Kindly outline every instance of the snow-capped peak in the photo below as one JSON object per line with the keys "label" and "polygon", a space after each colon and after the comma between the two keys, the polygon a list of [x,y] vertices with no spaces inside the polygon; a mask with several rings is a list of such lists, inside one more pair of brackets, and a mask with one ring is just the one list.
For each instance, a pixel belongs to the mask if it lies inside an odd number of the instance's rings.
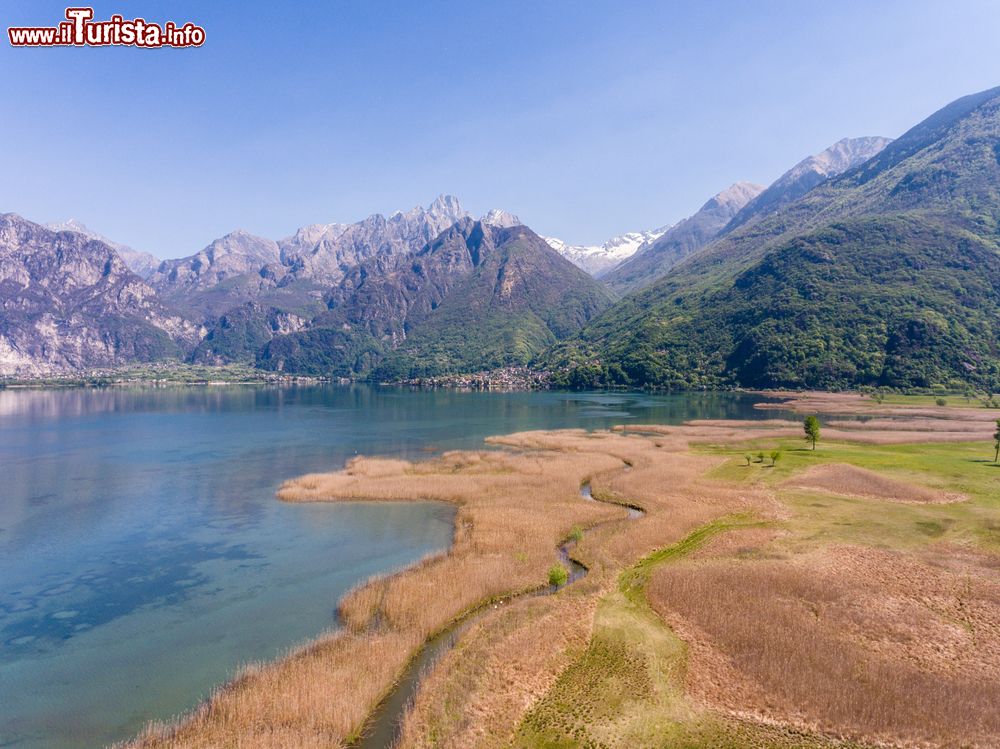
{"label": "snow-capped peak", "polygon": [[542,237],[552,248],[571,262],[593,276],[600,277],[633,255],[644,244],[655,241],[669,229],[669,225],[653,230],[630,232],[612,238],[600,245],[569,245],[561,239],[550,237]]}

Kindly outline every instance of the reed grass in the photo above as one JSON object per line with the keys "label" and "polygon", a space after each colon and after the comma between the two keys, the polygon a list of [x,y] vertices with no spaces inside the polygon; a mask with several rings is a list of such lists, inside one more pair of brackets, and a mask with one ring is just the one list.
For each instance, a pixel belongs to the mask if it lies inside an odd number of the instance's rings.
{"label": "reed grass", "polygon": [[689,643],[702,643],[702,649],[694,648],[688,685],[698,696],[738,713],[752,706],[759,717],[857,739],[917,745],[995,747],[1000,726],[1000,587],[991,564],[958,562],[950,554],[950,571],[901,553],[854,547],[833,547],[787,560],[717,560],[660,568],[654,573],[648,592],[650,601]]}
{"label": "reed grass", "polygon": [[[304,476],[284,483],[278,494],[284,502],[438,500],[458,505],[452,549],[400,572],[370,579],[346,595],[339,608],[343,626],[277,662],[252,666],[188,717],[148,729],[132,747],[338,747],[348,743],[424,641],[470,610],[490,606],[427,676],[403,727],[403,747],[550,747],[554,729],[566,746],[842,746],[834,736],[887,743],[988,746],[985,737],[1000,730],[988,707],[998,701],[1000,634],[991,550],[1000,531],[999,473],[972,461],[980,443],[928,445],[928,440],[957,441],[956,416],[947,409],[911,409],[922,422],[900,429],[901,406],[883,406],[894,423],[859,429],[826,429],[816,454],[795,449],[802,432],[797,423],[713,422],[590,433],[580,430],[521,433],[488,439],[492,450],[452,452],[421,462],[359,457],[339,471]],[[545,586],[560,541],[577,538],[572,554],[589,568],[589,576],[552,597],[509,600],[510,594]],[[923,488],[935,496],[959,492],[969,501],[950,505],[887,503],[878,499]],[[782,448],[779,466],[745,466],[737,447]],[[857,397],[804,400],[800,406],[861,409]],[[600,504],[581,500],[578,488],[586,481]],[[644,509],[642,518],[627,521],[624,506]],[[829,461],[846,464],[816,473],[807,471]],[[957,540],[981,549],[955,551]]]}

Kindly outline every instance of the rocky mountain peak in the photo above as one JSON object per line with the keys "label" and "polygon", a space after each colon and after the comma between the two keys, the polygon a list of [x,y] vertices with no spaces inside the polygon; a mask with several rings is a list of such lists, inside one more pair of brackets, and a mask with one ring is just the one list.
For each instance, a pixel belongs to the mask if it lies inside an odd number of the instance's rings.
{"label": "rocky mountain peak", "polygon": [[91,230],[83,223],[75,219],[71,218],[65,221],[49,223],[44,226],[56,232],[67,231],[83,235],[85,237],[99,241],[115,249],[127,266],[141,278],[146,279],[157,269],[161,262],[158,258],[147,252],[136,250],[126,245],[115,242],[100,233]]}
{"label": "rocky mountain peak", "polygon": [[74,230],[55,231],[12,214],[3,214],[0,222],[0,375],[34,374],[97,366],[114,366],[135,361],[148,361],[181,355],[181,346],[193,345],[201,333],[197,326],[164,309],[153,290],[126,266],[114,247]]}
{"label": "rocky mountain peak", "polygon": [[441,194],[431,203],[427,210],[428,214],[436,218],[452,219],[452,222],[456,221],[464,216],[468,215],[461,205],[459,199],[451,195]]}
{"label": "rocky mountain peak", "polygon": [[280,254],[277,243],[272,240],[254,235],[242,229],[236,229],[209,244],[202,252],[214,262],[232,258],[239,258],[251,263],[258,262],[262,264],[278,262]]}
{"label": "rocky mountain peak", "polygon": [[487,212],[480,220],[482,223],[493,226],[505,228],[521,225],[522,221],[515,215],[503,209],[494,208]]}
{"label": "rocky mountain peak", "polygon": [[798,199],[823,182],[867,161],[885,149],[893,140],[881,137],[843,138],[819,153],[804,159],[787,171],[765,190],[743,206],[724,231],[729,232],[742,225],[770,214]]}
{"label": "rocky mountain peak", "polygon": [[800,167],[807,164],[827,176],[838,175],[876,155],[892,142],[891,138],[876,136],[867,136],[854,138],[844,138],[837,142],[820,153],[806,159],[798,166],[793,168],[793,172]]}
{"label": "rocky mountain peak", "polygon": [[248,277],[259,279],[253,283],[259,287],[262,268],[280,265],[281,254],[277,242],[254,235],[240,228],[215,240],[196,254],[185,258],[164,261],[150,279],[153,286],[173,304],[194,308],[190,295],[207,292],[216,288],[224,282],[231,285],[235,279]]}
{"label": "rocky mountain peak", "polygon": [[765,186],[745,181],[740,181],[713,196],[700,210],[712,210],[717,208],[734,214],[754,198],[765,190]]}

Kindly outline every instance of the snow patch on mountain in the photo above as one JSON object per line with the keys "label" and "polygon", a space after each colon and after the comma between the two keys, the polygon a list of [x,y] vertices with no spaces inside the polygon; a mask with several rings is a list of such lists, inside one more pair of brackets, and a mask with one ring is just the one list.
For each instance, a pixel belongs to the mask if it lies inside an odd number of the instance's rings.
{"label": "snow patch on mountain", "polygon": [[573,264],[595,277],[599,277],[609,272],[636,253],[643,245],[653,242],[665,233],[671,227],[667,225],[653,230],[630,232],[615,237],[600,245],[570,245],[556,237],[542,237],[550,246]]}

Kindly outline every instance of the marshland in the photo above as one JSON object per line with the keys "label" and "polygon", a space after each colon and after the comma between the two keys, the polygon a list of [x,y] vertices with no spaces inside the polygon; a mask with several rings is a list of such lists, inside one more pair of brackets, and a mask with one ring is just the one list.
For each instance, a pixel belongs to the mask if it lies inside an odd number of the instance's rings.
{"label": "marshland", "polygon": [[[358,456],[339,469],[305,474],[282,483],[277,499],[294,506],[435,501],[457,508],[451,547],[406,569],[372,577],[343,597],[338,610],[342,628],[273,662],[248,669],[187,717],[149,727],[134,746],[352,746],[365,736],[372,715],[426,641],[464,621],[453,642],[423,673],[411,703],[398,714],[399,747],[693,746],[996,746],[1000,634],[1000,476],[982,427],[1000,416],[995,410],[879,404],[867,397],[818,395],[758,404],[757,415],[777,409],[781,418],[692,419],[681,425],[638,423],[606,429],[538,430],[491,436],[479,446],[416,459]],[[546,587],[561,545],[573,537],[572,555],[589,573],[549,596],[523,595]],[[825,424],[815,450],[808,448],[795,412],[819,413]],[[601,502],[581,502],[582,485]],[[630,522],[627,507],[642,508]]]}
{"label": "marshland", "polygon": [[488,435],[547,428],[606,429],[624,421],[678,423],[689,418],[766,416],[752,406],[760,397],[735,394],[675,395],[584,393],[473,393],[333,385],[320,387],[218,386],[0,391],[0,459],[4,465],[0,534],[0,737],[21,747],[61,748],[104,745],[136,735],[151,721],[170,721],[194,708],[249,663],[269,662],[339,626],[338,600],[361,582],[447,550],[453,541],[455,505],[430,503],[288,503],[275,501],[275,493],[285,479],[340,467],[359,454],[421,459],[458,449],[482,448]]}

